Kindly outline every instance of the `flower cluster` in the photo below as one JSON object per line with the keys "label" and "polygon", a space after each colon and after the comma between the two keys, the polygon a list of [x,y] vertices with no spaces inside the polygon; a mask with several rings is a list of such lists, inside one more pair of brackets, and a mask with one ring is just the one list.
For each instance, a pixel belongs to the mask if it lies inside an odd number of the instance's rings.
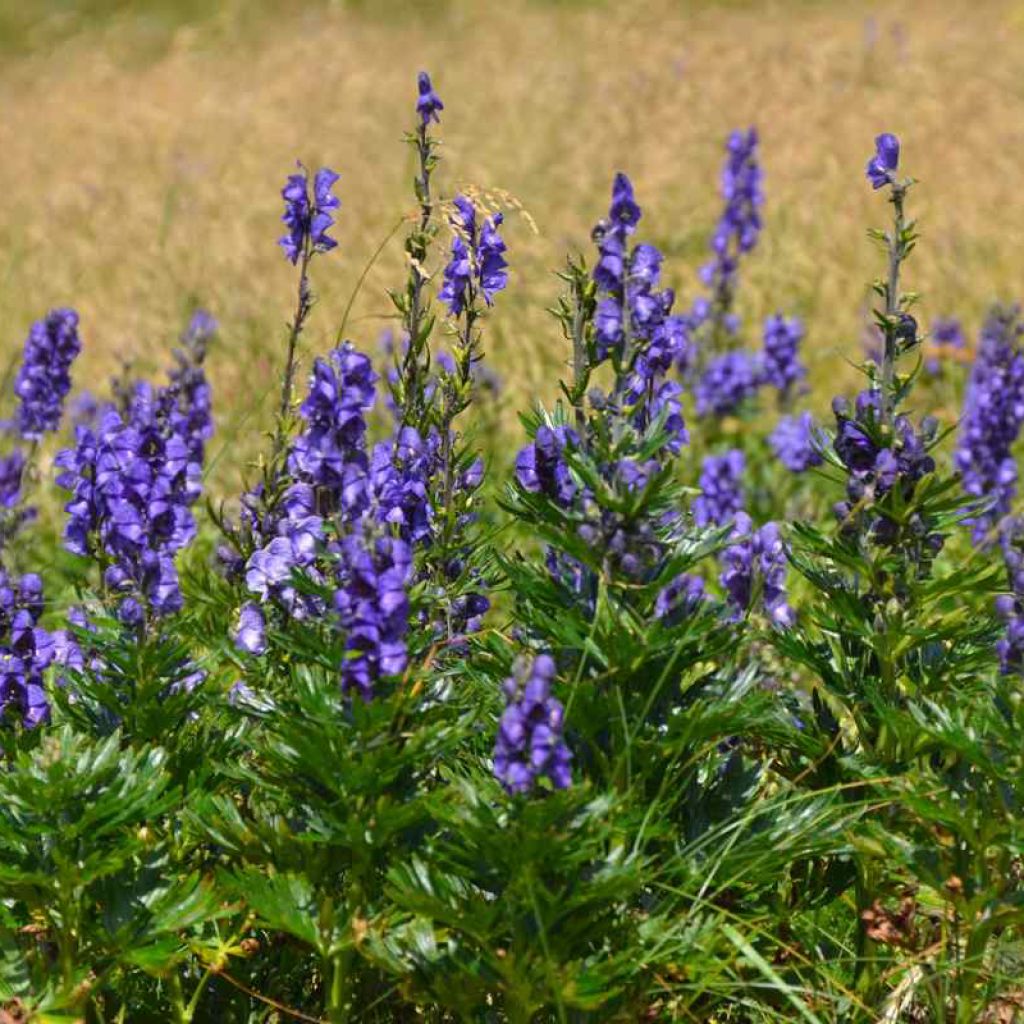
{"label": "flower cluster", "polygon": [[22,479],[25,467],[25,457],[21,449],[14,449],[9,456],[0,457],[0,507],[7,510],[14,509],[19,503],[21,496]]}
{"label": "flower cluster", "polygon": [[340,200],[330,191],[340,176],[328,168],[322,168],[315,174],[311,196],[307,171],[300,166],[299,173],[290,175],[281,193],[286,207],[282,218],[289,232],[278,241],[292,265],[314,253],[325,253],[336,247],[337,242],[326,233],[335,223],[330,211],[340,208]]}
{"label": "flower cluster", "polygon": [[684,617],[693,612],[706,597],[705,582],[700,576],[683,572],[670,583],[659,591],[655,599],[654,616],[668,625],[674,625]]}
{"label": "flower cluster", "polygon": [[895,420],[891,441],[884,437],[882,427],[882,399],[880,390],[870,389],[858,394],[852,413],[848,402],[842,398],[834,399],[833,408],[837,423],[834,450],[848,473],[847,497],[853,502],[860,501],[870,489],[876,498],[882,496],[898,483],[910,488],[924,475],[934,470],[936,464],[926,448],[937,430],[937,424],[931,417],[925,420],[920,434],[916,433],[907,417],[901,416]]}
{"label": "flower cluster", "polygon": [[620,356],[637,354],[635,370],[645,383],[661,376],[675,363],[687,362],[688,324],[685,318],[671,313],[675,293],[670,289],[657,290],[663,257],[655,246],[643,243],[630,249],[629,240],[636,230],[641,214],[630,179],[620,171],[614,179],[608,216],[595,227],[593,235],[599,250],[599,258],[592,275],[601,297],[594,317],[598,358],[603,360],[614,352]]}
{"label": "flower cluster", "polygon": [[78,332],[79,315],[72,309],[58,309],[49,313],[46,318],[33,324],[25,343],[23,361],[15,381],[14,390],[20,404],[17,413],[17,428],[22,438],[29,440],[39,440],[45,433],[56,431],[60,423],[64,400],[71,389],[70,367],[82,348]]}
{"label": "flower cluster", "polygon": [[[404,640],[409,614],[406,592],[412,577],[412,545],[429,539],[431,516],[426,481],[436,465],[436,438],[425,441],[409,426],[367,452],[366,417],[375,403],[377,378],[369,358],[346,343],[312,366],[307,394],[299,410],[306,426],[291,446],[287,460],[290,480],[274,510],[265,511],[259,493],[251,497],[250,527],[262,542],[246,561],[246,587],[263,604],[272,603],[294,619],[330,617],[345,633],[348,654],[341,668],[341,688],[370,700],[376,680],[403,670],[406,656]],[[265,612],[254,603],[243,607],[235,635],[236,645],[248,654],[259,655],[267,651]],[[329,608],[320,597],[297,584],[300,576],[334,591]]]}
{"label": "flower cluster", "polygon": [[476,210],[471,200],[461,194],[453,200],[452,224],[454,229],[450,258],[443,272],[443,284],[437,296],[448,308],[450,315],[457,317],[473,302],[477,293],[482,294],[486,303],[491,306],[496,294],[505,288],[507,281],[507,262],[503,255],[507,247],[499,232],[504,217],[500,212],[486,218],[482,225],[478,227]]}
{"label": "flower cluster", "polygon": [[899,515],[889,514],[886,499],[891,492],[898,493],[897,505],[910,500],[918,481],[935,470],[935,461],[930,453],[939,425],[933,417],[925,417],[917,431],[905,415],[897,416],[889,433],[882,425],[882,394],[875,388],[859,393],[852,413],[845,399],[838,398],[832,403],[838,426],[832,447],[847,473],[847,499],[836,504],[833,509],[844,533],[852,537],[863,524],[874,542],[894,550],[900,549],[910,565],[924,566],[943,546],[944,538],[933,530],[932,525],[916,516],[904,523]]}
{"label": "flower cluster", "polygon": [[366,415],[375,403],[377,378],[369,358],[346,342],[326,358],[316,358],[310,375],[308,393],[299,410],[307,426],[293,444],[287,463],[294,477],[302,484],[315,489],[318,509],[329,512],[341,510],[346,518],[352,519],[366,508],[368,462],[365,449]]}
{"label": "flower cluster", "polygon": [[578,490],[564,455],[567,447],[580,445],[580,438],[572,428],[565,426],[550,427],[542,424],[537,430],[533,442],[520,451],[516,461],[516,477],[521,486],[530,493],[541,493],[566,508],[573,500]]}
{"label": "flower cluster", "polygon": [[[277,523],[278,534],[262,547],[253,552],[245,566],[245,579],[248,590],[265,602],[273,600],[298,619],[321,613],[324,606],[318,597],[302,593],[295,585],[295,574],[304,571],[313,575],[322,536],[322,518],[310,513],[310,506],[297,500],[287,504],[285,517]],[[292,497],[312,495],[308,488],[294,487]],[[322,574],[316,573],[317,582],[322,582]]]}
{"label": "flower cluster", "polygon": [[104,566],[103,586],[120,599],[118,613],[124,623],[141,624],[149,614],[160,616],[180,609],[182,601],[174,556],[194,538],[196,528],[191,508],[201,492],[201,464],[195,461],[187,438],[178,433],[182,420],[170,414],[177,401],[169,388],[155,391],[145,382],[138,382],[125,415],[109,406],[95,430],[82,426],[76,428],[75,446],[57,455],[58,484],[72,492],[64,536],[67,550],[99,559]]}
{"label": "flower cluster", "polygon": [[801,473],[822,463],[822,457],[817,445],[817,440],[813,419],[810,412],[806,411],[798,415],[782,417],[769,437],[769,442],[777,458],[790,472]]}
{"label": "flower cluster", "polygon": [[733,520],[744,507],[743,476],[745,469],[745,457],[742,451],[734,449],[721,456],[709,456],[704,459],[700,481],[701,493],[693,503],[694,521],[701,527],[723,525]]}
{"label": "flower cluster", "polygon": [[758,359],[746,350],[736,349],[712,358],[695,387],[696,410],[699,416],[725,416],[733,414],[749,399],[756,395],[762,381],[761,370]]}
{"label": "flower cluster", "polygon": [[1002,674],[1024,675],[1024,520],[1012,518],[1006,521],[1000,533],[1000,537],[1009,585],[1009,593],[997,599],[996,610],[1006,623],[1006,634],[996,643]]}
{"label": "flower cluster", "polygon": [[168,406],[167,414],[172,431],[185,440],[192,461],[201,465],[204,461],[206,442],[213,436],[212,393],[203,368],[208,346],[218,330],[216,320],[204,310],[196,310],[181,337],[182,346],[174,352],[175,366],[169,374],[170,384],[165,390],[164,400]]}
{"label": "flower cluster", "polygon": [[408,544],[399,538],[382,534],[364,523],[360,531],[348,535],[338,542],[337,586],[332,605],[346,636],[346,657],[341,666],[341,686],[344,693],[355,691],[365,700],[372,699],[374,683],[383,675],[396,675],[403,671],[407,662],[405,635],[408,627],[409,607],[406,591],[412,576],[412,553]]}
{"label": "flower cluster", "polygon": [[507,679],[504,685],[507,704],[501,718],[494,750],[494,774],[510,794],[525,794],[532,790],[540,777],[547,777],[556,790],[571,786],[571,754],[562,737],[563,706],[551,693],[551,686],[556,674],[555,663],[549,655],[537,655],[532,664],[522,660],[516,665],[513,676]]}
{"label": "flower cluster", "polygon": [[[368,506],[367,481],[369,465],[365,443],[365,415],[375,402],[377,377],[368,358],[346,342],[326,357],[315,359],[310,375],[308,391],[299,411],[306,426],[287,448],[280,438],[284,464],[273,466],[266,477],[243,495],[240,526],[229,531],[234,543],[220,546],[217,554],[230,578],[237,578],[255,566],[257,592],[285,598],[285,603],[300,616],[304,613],[303,601],[293,607],[294,590],[281,577],[286,543],[303,553],[307,534],[319,535],[323,516],[341,512],[348,521],[357,518]],[[310,305],[305,282],[299,286],[305,297],[299,304]],[[292,365],[290,361],[285,373],[290,376]],[[267,550],[277,540],[274,551]]]}
{"label": "flower cluster", "polygon": [[727,141],[727,153],[721,179],[721,192],[726,204],[711,239],[713,259],[701,269],[701,279],[711,292],[712,301],[700,300],[693,306],[692,315],[697,325],[711,320],[715,326],[724,328],[727,333],[735,333],[739,323],[731,313],[732,299],[735,291],[740,257],[749,252],[756,246],[762,227],[761,209],[764,203],[763,174],[757,156],[758,138],[755,128],[745,131],[733,131]]}
{"label": "flower cluster", "polygon": [[[515,477],[524,492],[542,495],[562,509],[571,509],[575,532],[608,574],[636,583],[658,577],[671,538],[683,526],[679,507],[636,506],[636,497],[666,478],[667,468],[689,438],[682,412],[682,386],[666,377],[688,345],[686,321],[670,312],[675,297],[670,289],[659,289],[662,256],[652,245],[630,243],[642,214],[628,177],[620,173],[614,178],[609,214],[593,231],[599,255],[592,277],[599,297],[593,317],[593,346],[588,352],[595,366],[611,358],[613,374],[608,392],[594,386],[586,393],[587,411],[580,405],[575,426],[545,423],[537,427],[532,442],[518,453]],[[584,608],[592,602],[595,569],[560,551],[549,551],[547,563],[553,580],[565,587]],[[574,268],[581,292],[588,287],[584,269]]]}
{"label": "flower cluster", "polygon": [[780,315],[774,315],[765,319],[761,365],[763,382],[777,389],[783,398],[789,398],[806,375],[806,370],[799,358],[799,346],[804,334],[803,324],[797,317],[787,319]]}
{"label": "flower cluster", "polygon": [[55,660],[57,653],[57,638],[37,625],[43,610],[42,580],[35,574],[27,574],[16,580],[0,570],[0,721],[13,718],[29,727],[34,727],[47,717],[48,707],[44,686],[43,672]]}
{"label": "flower cluster", "polygon": [[776,523],[769,522],[755,529],[749,516],[741,511],[736,517],[731,543],[721,555],[722,569],[720,580],[737,619],[752,610],[756,597],[759,591],[768,618],[777,626],[788,627],[793,625],[796,616],[788,603],[786,584],[786,552]]}
{"label": "flower cluster", "polygon": [[964,490],[979,502],[971,520],[976,541],[984,539],[998,519],[1008,512],[1017,490],[1018,468],[1011,451],[1024,423],[1024,356],[1019,342],[1024,331],[1017,308],[1001,307],[993,310],[982,329],[977,355],[968,384],[954,459],[955,465],[962,476]]}

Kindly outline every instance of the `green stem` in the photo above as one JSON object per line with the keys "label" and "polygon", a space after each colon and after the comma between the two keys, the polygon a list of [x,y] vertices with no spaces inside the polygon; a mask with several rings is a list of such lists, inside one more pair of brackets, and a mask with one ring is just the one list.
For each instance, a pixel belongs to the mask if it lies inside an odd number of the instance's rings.
{"label": "green stem", "polygon": [[882,418],[884,426],[891,428],[893,423],[895,398],[894,392],[897,330],[895,319],[900,311],[900,267],[905,256],[904,235],[905,230],[904,207],[905,186],[893,184],[891,200],[894,208],[893,234],[889,238],[889,261],[888,276],[885,291],[885,312],[887,320],[885,331],[882,371]]}
{"label": "green stem", "polygon": [[403,393],[402,426],[418,423],[422,398],[420,357],[421,353],[420,334],[425,308],[422,297],[422,292],[426,279],[417,262],[425,259],[429,228],[433,214],[433,202],[431,193],[432,145],[425,125],[421,124],[417,133],[416,145],[420,168],[415,184],[420,205],[420,221],[417,231],[409,236],[406,247],[411,259],[408,305],[405,324],[408,337],[408,344],[400,365],[400,376]]}
{"label": "green stem", "polygon": [[329,961],[329,970],[330,984],[327,1004],[326,1008],[327,1018],[332,1024],[347,1024],[350,1018],[350,1000],[349,979],[351,954],[349,948],[333,955]]}
{"label": "green stem", "polygon": [[572,331],[573,359],[573,401],[577,430],[582,434],[585,424],[585,417],[582,402],[582,388],[589,372],[589,366],[585,340],[585,333],[587,320],[583,290],[584,285],[578,273],[573,275],[572,284],[573,310]]}
{"label": "green stem", "polygon": [[176,969],[170,975],[169,986],[170,996],[176,1024],[189,1024],[190,1018],[186,1004],[181,979]]}
{"label": "green stem", "polygon": [[284,422],[291,407],[297,342],[312,306],[312,301],[308,277],[308,268],[313,252],[311,239],[307,234],[301,259],[297,305],[289,333],[285,372],[283,378],[281,399],[279,412],[281,421],[278,437],[280,441]]}
{"label": "green stem", "polygon": [[213,970],[210,966],[205,972],[194,990],[186,1008],[186,1021],[190,1024],[193,1020],[201,997],[213,976]]}

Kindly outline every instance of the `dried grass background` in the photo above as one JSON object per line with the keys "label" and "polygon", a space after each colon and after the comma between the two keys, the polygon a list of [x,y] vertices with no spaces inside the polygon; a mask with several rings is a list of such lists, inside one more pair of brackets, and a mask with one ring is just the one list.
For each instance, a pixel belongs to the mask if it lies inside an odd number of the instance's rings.
{"label": "dried grass background", "polygon": [[[719,204],[717,182],[724,138],[732,127],[758,125],[768,197],[764,240],[745,268],[742,313],[755,336],[760,317],[777,309],[806,317],[814,404],[820,408],[851,373],[843,359],[857,358],[869,279],[881,266],[864,230],[885,220],[884,204],[863,180],[862,169],[878,130],[896,131],[904,141],[905,168],[924,182],[913,198],[925,237],[909,268],[908,285],[924,293],[923,317],[956,312],[975,329],[989,300],[1023,293],[1024,7],[1020,3],[947,0],[883,3],[545,3],[520,0],[414,5],[383,1],[359,6],[219,4],[204,17],[161,22],[132,9],[7,51],[0,74],[0,321],[3,357],[17,354],[30,321],[62,303],[80,309],[86,349],[76,369],[77,382],[100,387],[122,358],[159,372],[191,302],[210,308],[222,324],[221,343],[211,356],[224,485],[231,488],[270,411],[294,294],[294,273],[279,251],[280,186],[297,158],[340,171],[339,250],[314,265],[319,305],[303,344],[306,357],[329,346],[356,280],[379,243],[411,207],[411,160],[399,138],[411,123],[416,71],[429,68],[445,104],[440,189],[449,196],[465,185],[506,189],[523,203],[539,229],[511,216],[507,232],[513,278],[488,325],[488,357],[506,381],[507,397],[496,431],[516,431],[513,412],[536,397],[550,398],[565,352],[555,325],[544,312],[559,290],[552,275],[570,247],[586,248],[617,168],[632,175],[644,211],[643,234],[667,253],[667,277],[688,304]],[[354,308],[348,334],[372,350],[390,309],[383,291],[404,274],[397,236],[372,270]]]}

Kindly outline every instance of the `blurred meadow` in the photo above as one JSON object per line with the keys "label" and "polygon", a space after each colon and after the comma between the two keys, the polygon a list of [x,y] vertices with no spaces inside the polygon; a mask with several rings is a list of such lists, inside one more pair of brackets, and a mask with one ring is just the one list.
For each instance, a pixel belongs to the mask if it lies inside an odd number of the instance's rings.
{"label": "blurred meadow", "polygon": [[[860,357],[870,279],[880,264],[865,231],[883,216],[862,175],[875,133],[890,129],[903,139],[906,168],[925,183],[915,194],[924,239],[909,268],[909,286],[923,293],[921,320],[953,312],[974,332],[989,301],[1020,294],[1024,212],[1019,193],[1024,143],[1024,4],[990,0],[891,2],[531,2],[201,3],[32,0],[0,12],[0,318],[4,361],[17,357],[29,324],[54,305],[79,308],[85,345],[75,383],[101,389],[125,359],[142,372],[160,372],[193,304],[213,311],[223,329],[209,362],[218,416],[218,490],[229,494],[271,415],[296,277],[279,250],[280,187],[296,161],[340,171],[339,250],[313,268],[318,307],[303,341],[305,354],[326,349],[373,254],[411,210],[411,158],[401,146],[401,126],[412,126],[416,71],[428,68],[445,102],[440,188],[447,197],[466,187],[503,191],[529,214],[509,217],[510,286],[487,325],[487,353],[506,386],[488,448],[516,427],[515,412],[537,397],[551,398],[566,350],[557,327],[543,312],[560,291],[553,274],[569,249],[587,249],[591,226],[604,213],[614,170],[630,173],[645,213],[645,237],[666,252],[666,276],[688,306],[720,203],[717,189],[724,139],[732,127],[758,126],[766,178],[766,232],[745,266],[740,311],[757,344],[760,317],[776,310],[805,317],[813,406],[822,407]],[[369,270],[349,316],[347,335],[373,353],[391,312],[385,289],[402,281],[401,231],[396,231]]]}

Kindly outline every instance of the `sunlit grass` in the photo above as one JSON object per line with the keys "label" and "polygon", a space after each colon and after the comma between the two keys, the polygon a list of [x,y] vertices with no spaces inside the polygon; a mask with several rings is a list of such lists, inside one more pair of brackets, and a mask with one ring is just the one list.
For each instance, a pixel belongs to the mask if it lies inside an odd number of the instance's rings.
{"label": "sunlit grass", "polygon": [[[719,203],[716,188],[723,138],[731,127],[755,123],[761,129],[768,198],[766,235],[747,265],[741,305],[750,332],[776,306],[809,320],[806,354],[818,407],[851,376],[843,358],[857,358],[873,255],[863,232],[880,214],[860,171],[877,130],[896,130],[904,141],[905,167],[921,179],[923,248],[914,263],[909,286],[924,293],[923,317],[955,311],[975,327],[988,300],[1018,292],[1024,205],[1016,201],[1024,120],[1024,17],[1018,4],[999,3],[696,4],[473,3],[296,5],[226,4],[204,10],[165,0],[126,17],[111,0],[67,6],[38,2],[0,19],[5,38],[22,42],[0,74],[4,116],[0,124],[0,303],[5,357],[17,350],[30,321],[55,304],[80,308],[86,345],[78,379],[99,386],[125,357],[143,371],[158,370],[191,302],[210,307],[224,327],[211,369],[220,408],[238,410],[219,425],[230,450],[217,466],[227,485],[267,421],[258,404],[273,387],[295,282],[277,247],[280,184],[297,157],[341,171],[340,250],[316,269],[319,308],[304,342],[309,350],[327,346],[365,263],[408,206],[410,166],[401,171],[396,124],[410,123],[414,74],[429,67],[446,102],[443,190],[472,185],[507,189],[530,212],[540,231],[513,215],[508,231],[514,279],[491,321],[487,349],[510,391],[496,430],[518,430],[512,413],[536,395],[551,398],[563,350],[556,330],[541,311],[558,293],[552,275],[569,247],[585,247],[616,168],[630,171],[681,303],[689,302]],[[371,349],[390,312],[382,289],[401,278],[401,244],[396,238],[373,267],[353,309],[348,334]]]}

